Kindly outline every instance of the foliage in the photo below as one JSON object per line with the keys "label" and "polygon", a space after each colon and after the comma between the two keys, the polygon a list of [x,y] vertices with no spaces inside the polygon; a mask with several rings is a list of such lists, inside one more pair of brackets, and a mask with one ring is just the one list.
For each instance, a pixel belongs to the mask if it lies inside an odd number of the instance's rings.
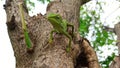
{"label": "foliage", "polygon": [[31,11],[32,7],[35,7],[35,3],[30,0],[24,0],[24,2],[27,6],[28,10]]}
{"label": "foliage", "polygon": [[29,4],[34,7],[35,7],[35,3],[30,0],[24,0],[25,4]]}
{"label": "foliage", "polygon": [[[80,25],[79,29],[80,35],[87,38],[88,37],[92,38],[91,39],[90,41],[92,42],[93,46],[93,47],[96,51],[100,51],[99,47],[102,47],[106,45],[112,45],[114,41],[114,36],[113,38],[114,34],[111,32],[107,32],[104,28],[104,24],[101,20],[101,16],[100,15],[104,12],[102,6],[102,5],[106,4],[104,2],[100,2],[96,1],[95,6],[96,7],[90,7],[92,3],[84,5],[80,8],[81,12],[80,13]],[[105,64],[103,66],[104,68],[108,68],[110,61],[112,61],[113,57],[114,59],[114,54],[111,55],[113,56],[109,56],[104,60],[106,61],[101,61],[101,64]],[[103,52],[102,50],[101,52]]]}
{"label": "foliage", "polygon": [[107,57],[105,60],[106,61],[102,61],[100,62],[103,67],[101,68],[108,68],[111,61],[111,59],[112,61],[115,56],[115,53],[112,53],[112,55]]}
{"label": "foliage", "polygon": [[50,0],[49,0],[37,0],[43,3],[47,2],[45,1],[50,2]]}
{"label": "foliage", "polygon": [[[28,10],[31,11],[31,9],[35,7],[35,5],[34,1],[30,0],[24,0],[24,2],[27,6]],[[48,2],[50,2],[50,0],[36,0],[43,3]]]}

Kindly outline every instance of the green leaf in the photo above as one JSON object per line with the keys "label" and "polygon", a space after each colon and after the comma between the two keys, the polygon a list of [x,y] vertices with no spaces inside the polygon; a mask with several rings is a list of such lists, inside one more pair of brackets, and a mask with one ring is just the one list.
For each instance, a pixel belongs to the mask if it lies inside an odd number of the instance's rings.
{"label": "green leaf", "polygon": [[103,30],[103,32],[102,32],[104,37],[107,38],[108,38],[108,35],[107,31]]}
{"label": "green leaf", "polygon": [[28,2],[32,5],[31,6],[35,7],[35,3],[31,2]]}
{"label": "green leaf", "polygon": [[80,8],[81,11],[84,9],[82,5]]}
{"label": "green leaf", "polygon": [[112,44],[114,40],[110,39],[108,39],[108,45]]}
{"label": "green leaf", "polygon": [[103,46],[105,44],[106,40],[106,38],[104,37],[102,37],[100,42],[100,46]]}
{"label": "green leaf", "polygon": [[107,57],[105,60],[100,62],[102,65],[106,65],[102,67],[107,68],[108,68],[110,63],[114,58],[115,57],[115,53],[112,53],[112,55]]}
{"label": "green leaf", "polygon": [[96,14],[96,11],[91,11],[91,14],[94,15]]}
{"label": "green leaf", "polygon": [[50,2],[50,0],[49,0],[36,0],[41,2],[43,3],[48,2]]}
{"label": "green leaf", "polygon": [[100,30],[99,32],[98,30],[96,34],[99,38],[101,35]]}

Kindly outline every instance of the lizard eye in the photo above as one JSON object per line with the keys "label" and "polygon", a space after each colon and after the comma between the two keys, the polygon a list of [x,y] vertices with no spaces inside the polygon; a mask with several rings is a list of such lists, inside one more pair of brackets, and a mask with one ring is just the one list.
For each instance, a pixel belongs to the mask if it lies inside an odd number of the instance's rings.
{"label": "lizard eye", "polygon": [[56,19],[60,19],[59,15],[58,17],[57,15]]}

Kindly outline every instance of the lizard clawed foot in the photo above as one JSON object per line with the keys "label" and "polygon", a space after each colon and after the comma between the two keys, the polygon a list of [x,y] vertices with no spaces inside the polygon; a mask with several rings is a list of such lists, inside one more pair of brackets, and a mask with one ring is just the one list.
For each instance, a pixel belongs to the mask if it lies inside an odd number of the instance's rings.
{"label": "lizard clawed foot", "polygon": [[67,52],[70,52],[71,48],[70,46],[67,46],[66,49]]}
{"label": "lizard clawed foot", "polygon": [[49,44],[52,44],[53,40],[51,39],[49,39]]}

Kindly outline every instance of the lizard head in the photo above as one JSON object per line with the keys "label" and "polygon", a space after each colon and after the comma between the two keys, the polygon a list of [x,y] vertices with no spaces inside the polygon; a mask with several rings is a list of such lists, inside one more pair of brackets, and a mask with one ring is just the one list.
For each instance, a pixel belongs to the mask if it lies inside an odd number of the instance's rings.
{"label": "lizard head", "polygon": [[51,13],[47,15],[47,19],[52,18],[53,18],[57,19],[58,17],[58,19],[61,18],[59,14]]}
{"label": "lizard head", "polygon": [[47,15],[48,22],[49,21],[52,23],[50,24],[54,23],[58,23],[62,22],[62,18],[59,14],[51,13]]}

